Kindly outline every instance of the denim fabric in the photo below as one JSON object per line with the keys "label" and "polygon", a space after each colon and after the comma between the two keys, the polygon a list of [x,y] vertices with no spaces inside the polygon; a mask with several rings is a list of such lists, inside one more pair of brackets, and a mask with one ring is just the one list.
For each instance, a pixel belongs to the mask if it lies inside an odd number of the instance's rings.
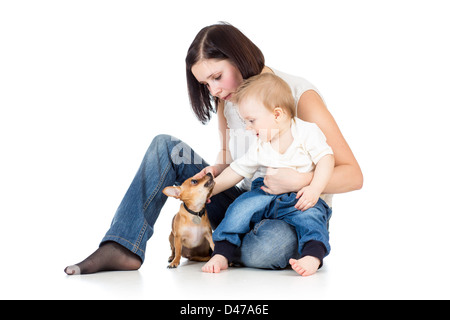
{"label": "denim fabric", "polygon": [[180,184],[203,169],[207,165],[188,145],[173,137],[166,135],[160,135],[154,138],[146,153],[138,171],[117,210],[109,230],[101,242],[115,241],[139,256],[143,262],[145,258],[146,243],[154,233],[154,225],[168,197],[161,192],[165,187]]}
{"label": "denim fabric", "polygon": [[278,219],[286,222],[295,228],[298,241],[298,252],[301,256],[301,251],[305,243],[314,240],[322,242],[326,248],[326,256],[330,251],[328,227],[328,222],[331,216],[331,210],[323,200],[319,199],[316,205],[308,210],[302,211],[298,210],[294,206],[297,202],[296,193],[292,193],[277,195],[268,194],[261,189],[263,185],[263,178],[258,178],[252,184],[252,190],[243,194],[230,205],[226,213],[225,217],[215,231],[213,237],[214,242],[227,241],[236,246],[241,246],[241,234],[247,234],[251,229],[252,224],[257,223],[264,219]]}
{"label": "denim fabric", "polygon": [[[139,169],[117,210],[110,227],[100,245],[107,241],[115,241],[139,256],[141,260],[145,261],[146,244],[154,232],[154,225],[167,198],[162,192],[163,187],[180,184],[209,165],[186,144],[178,139],[168,135],[159,135],[154,138],[144,157]],[[287,223],[274,220],[264,220],[256,225],[254,229],[244,237],[240,254],[242,262],[246,265],[258,268],[283,268],[287,266],[292,254],[293,248],[297,248],[297,243],[295,231]],[[237,187],[233,187],[211,198],[211,203],[207,205],[207,212],[214,230],[222,220],[229,205],[244,192]]]}
{"label": "denim fabric", "polygon": [[266,269],[283,269],[289,266],[289,259],[293,258],[297,259],[301,256],[298,253],[298,242],[295,228],[283,221],[270,219],[264,219],[253,226],[253,229],[243,237],[242,242],[237,254],[240,258],[236,263],[241,263],[247,267]]}

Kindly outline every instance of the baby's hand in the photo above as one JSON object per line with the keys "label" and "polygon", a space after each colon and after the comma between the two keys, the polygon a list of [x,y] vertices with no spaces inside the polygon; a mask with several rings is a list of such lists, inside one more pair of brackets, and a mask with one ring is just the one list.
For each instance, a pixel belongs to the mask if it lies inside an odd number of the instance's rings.
{"label": "baby's hand", "polygon": [[203,178],[207,173],[211,173],[213,177],[216,177],[216,168],[213,166],[207,166],[191,178],[196,179],[198,179],[196,180]]}
{"label": "baby's hand", "polygon": [[304,211],[312,207],[316,204],[318,200],[320,195],[319,191],[310,186],[305,186],[307,187],[302,188],[297,194],[296,198],[299,199],[299,200],[295,206],[295,208],[299,210]]}

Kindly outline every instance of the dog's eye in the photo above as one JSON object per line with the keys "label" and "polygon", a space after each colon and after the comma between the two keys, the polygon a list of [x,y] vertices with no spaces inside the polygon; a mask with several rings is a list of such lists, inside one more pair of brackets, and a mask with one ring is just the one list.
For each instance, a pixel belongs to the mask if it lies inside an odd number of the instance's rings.
{"label": "dog's eye", "polygon": [[194,179],[192,179],[191,182],[191,184],[196,185],[198,184],[198,181]]}

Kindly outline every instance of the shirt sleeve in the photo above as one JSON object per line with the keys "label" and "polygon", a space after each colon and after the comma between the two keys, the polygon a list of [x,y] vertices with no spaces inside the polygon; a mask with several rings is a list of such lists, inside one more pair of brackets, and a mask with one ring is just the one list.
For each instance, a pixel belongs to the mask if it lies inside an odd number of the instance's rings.
{"label": "shirt sleeve", "polygon": [[231,163],[230,166],[236,173],[246,178],[251,179],[259,167],[260,165],[258,159],[258,147],[259,149],[258,141],[257,141],[251,145],[245,155],[244,155]]}
{"label": "shirt sleeve", "polygon": [[326,143],[326,138],[323,133],[315,123],[309,123],[306,134],[304,136],[304,145],[308,153],[309,153],[314,164],[318,163],[320,159],[326,155],[333,154],[332,148]]}

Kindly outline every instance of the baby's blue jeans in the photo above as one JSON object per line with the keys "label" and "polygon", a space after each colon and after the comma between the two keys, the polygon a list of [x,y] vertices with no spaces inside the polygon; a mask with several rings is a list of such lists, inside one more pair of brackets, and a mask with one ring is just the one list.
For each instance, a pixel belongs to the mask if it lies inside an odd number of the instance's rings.
{"label": "baby's blue jeans", "polygon": [[251,191],[245,193],[238,197],[229,207],[224,218],[213,234],[213,239],[216,246],[214,254],[222,254],[230,260],[234,260],[234,252],[236,248],[241,246],[241,237],[250,231],[252,225],[264,219],[276,219],[284,221],[295,228],[298,241],[298,252],[300,256],[309,255],[302,251],[306,243],[317,245],[321,243],[323,246],[323,257],[319,257],[320,260],[330,252],[328,225],[332,212],[331,208],[320,198],[315,206],[305,211],[300,211],[294,207],[298,200],[295,193],[290,193],[278,195],[274,195],[264,192],[260,187],[264,185],[263,178],[259,178],[253,181]]}

